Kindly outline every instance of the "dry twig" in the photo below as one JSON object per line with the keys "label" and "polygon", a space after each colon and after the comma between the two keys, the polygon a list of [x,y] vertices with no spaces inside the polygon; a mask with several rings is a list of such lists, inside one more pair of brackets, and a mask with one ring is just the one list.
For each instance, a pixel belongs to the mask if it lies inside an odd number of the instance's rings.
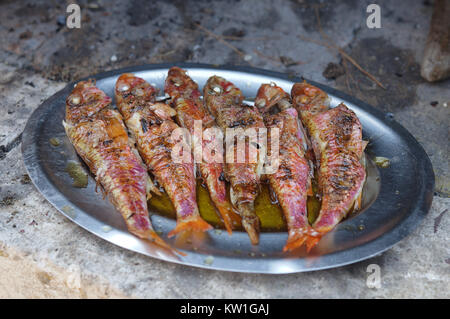
{"label": "dry twig", "polygon": [[276,63],[281,66],[282,66],[282,64],[280,60],[271,56],[264,55],[264,54],[259,51],[255,49],[252,51],[257,55],[262,58]]}
{"label": "dry twig", "polygon": [[323,30],[321,26],[320,16],[319,12],[319,8],[318,6],[314,6],[315,13],[319,30],[320,33],[323,38],[331,44],[321,43],[317,41],[310,41],[320,45],[321,45],[329,48],[338,50],[342,57],[347,60],[356,67],[359,71],[365,75],[379,86],[384,89],[386,89],[384,85],[379,81],[371,74],[367,71],[365,70],[350,56],[341,48],[334,43],[333,40],[328,37]]}

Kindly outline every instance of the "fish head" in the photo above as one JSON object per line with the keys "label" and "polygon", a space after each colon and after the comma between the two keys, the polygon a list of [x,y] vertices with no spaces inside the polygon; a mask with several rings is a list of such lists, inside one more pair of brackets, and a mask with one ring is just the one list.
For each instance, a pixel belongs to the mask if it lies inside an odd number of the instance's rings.
{"label": "fish head", "polygon": [[115,87],[115,95],[118,107],[125,116],[128,117],[135,107],[143,104],[149,102],[153,103],[156,99],[156,95],[158,90],[143,79],[138,77],[131,73],[125,73],[120,76],[117,81]]}
{"label": "fish head", "polygon": [[272,82],[273,83],[267,84],[262,84],[258,90],[257,95],[255,101],[255,106],[263,113],[267,112],[274,106],[278,104],[281,109],[285,109],[291,107],[290,97],[283,89]]}
{"label": "fish head", "polygon": [[240,89],[236,87],[233,83],[221,77],[217,76],[211,76],[208,80],[203,89],[203,94],[206,106],[213,116],[217,116],[217,111],[221,108],[231,105],[238,105],[242,103],[244,99],[244,97]]}
{"label": "fish head", "polygon": [[233,99],[237,105],[243,101],[244,97],[240,89],[231,82],[221,77],[217,76],[211,76],[208,80],[205,86],[204,93],[215,96],[221,96],[232,99]]}
{"label": "fish head", "polygon": [[111,104],[111,98],[107,96],[104,92],[96,87],[94,80],[89,80],[87,81],[82,81],[76,84],[74,89],[66,100],[66,122],[72,124],[80,122],[83,118],[87,118],[97,113]]}
{"label": "fish head", "polygon": [[313,115],[328,109],[329,107],[330,100],[326,92],[325,92],[319,88],[304,82],[301,83],[297,83],[293,85],[291,92],[292,99],[297,109],[303,112],[309,112]]}
{"label": "fish head", "polygon": [[169,71],[165,83],[164,89],[166,93],[170,95],[172,99],[183,96],[192,98],[199,99],[201,95],[200,91],[198,89],[198,85],[188,76],[186,71],[178,67],[172,67]]}

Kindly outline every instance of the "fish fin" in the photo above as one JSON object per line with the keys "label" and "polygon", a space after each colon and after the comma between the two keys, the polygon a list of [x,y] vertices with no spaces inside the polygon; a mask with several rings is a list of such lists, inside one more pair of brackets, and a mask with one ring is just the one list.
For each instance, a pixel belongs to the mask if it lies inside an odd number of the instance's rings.
{"label": "fish fin", "polygon": [[284,247],[283,248],[283,252],[285,252],[293,250],[302,246],[308,238],[308,235],[304,233],[300,233],[298,232],[291,236],[289,236],[287,241]]}
{"label": "fish fin", "polygon": [[314,196],[314,193],[311,181],[308,182],[307,196],[311,197]]}
{"label": "fish fin", "polygon": [[300,247],[306,243],[308,253],[321,239],[321,235],[317,235],[317,233],[310,227],[306,227],[302,229],[297,229],[296,231],[289,234],[286,244],[283,249],[284,252],[293,250]]}
{"label": "fish fin", "polygon": [[155,244],[172,252],[174,252],[182,256],[186,256],[186,254],[172,247],[167,243],[152,229],[148,229],[143,232],[130,230],[133,234],[141,238],[149,241]]}
{"label": "fish fin", "polygon": [[363,193],[361,190],[355,199],[355,201],[353,205],[353,209],[351,209],[351,211],[355,211],[356,212],[360,210],[362,205],[362,193]]}
{"label": "fish fin", "polygon": [[310,252],[313,247],[315,247],[320,240],[322,236],[323,235],[318,235],[320,236],[308,236],[307,240],[306,241],[306,248],[308,253]]}
{"label": "fish fin", "polygon": [[168,237],[170,238],[183,231],[189,230],[203,232],[212,229],[212,226],[205,222],[200,216],[196,216],[192,218],[193,219],[179,221],[176,226],[173,230],[169,232]]}
{"label": "fish fin", "polygon": [[366,176],[364,176],[364,180],[361,184],[361,186],[358,192],[356,198],[355,196],[355,200],[353,204],[353,209],[350,211],[358,211],[360,210],[362,206],[362,202],[363,188],[366,180]]}
{"label": "fish fin", "polygon": [[150,176],[148,176],[147,183],[147,198],[149,199],[152,197],[151,192],[159,196],[161,196],[163,195],[161,191],[158,189]]}
{"label": "fish fin", "polygon": [[369,141],[362,140],[361,144],[362,146],[362,151],[360,152],[364,152],[365,149],[369,143]]}

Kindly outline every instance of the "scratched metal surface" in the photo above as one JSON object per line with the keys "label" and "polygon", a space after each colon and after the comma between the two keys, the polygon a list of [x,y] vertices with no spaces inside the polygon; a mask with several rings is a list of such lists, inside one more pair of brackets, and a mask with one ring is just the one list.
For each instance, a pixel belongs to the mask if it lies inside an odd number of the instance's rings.
{"label": "scratched metal surface", "polygon": [[[95,192],[95,182],[90,175],[87,188],[73,188],[71,179],[65,170],[69,160],[80,161],[66,136],[61,123],[64,117],[65,99],[72,89],[74,82],[70,84],[43,103],[30,117],[23,135],[22,151],[25,164],[32,181],[49,202],[70,220],[98,236],[121,247],[156,258],[186,265],[228,271],[277,274],[310,271],[336,267],[364,260],[387,250],[415,229],[429,211],[434,190],[434,177],[430,161],[421,146],[407,131],[390,117],[366,104],[334,89],[312,82],[330,94],[333,107],[342,101],[356,112],[362,123],[364,139],[370,141],[366,152],[368,159],[368,174],[363,197],[363,210],[340,223],[335,230],[324,237],[319,244],[307,255],[303,248],[286,254],[281,251],[287,237],[286,233],[262,233],[259,246],[251,246],[246,233],[235,231],[232,236],[214,231],[208,232],[194,248],[185,242],[167,239],[166,235],[176,225],[174,220],[153,214],[151,218],[155,227],[170,244],[187,253],[185,257],[173,255],[128,233],[120,215],[108,200],[103,200],[101,194]],[[91,77],[97,79],[97,86],[112,97],[116,79],[123,72],[133,72],[161,89],[169,66],[176,65],[188,69],[190,76],[202,86],[210,75],[216,74],[227,78],[241,88],[245,96],[253,99],[260,84],[273,81],[289,92],[293,83],[302,80],[279,73],[244,67],[215,67],[208,65],[181,63],[140,66],[102,73]],[[377,169],[370,160],[374,154],[392,159],[389,168]],[[56,148],[49,143],[49,138],[58,137],[63,142]],[[204,263],[208,255],[213,257],[212,264]]]}

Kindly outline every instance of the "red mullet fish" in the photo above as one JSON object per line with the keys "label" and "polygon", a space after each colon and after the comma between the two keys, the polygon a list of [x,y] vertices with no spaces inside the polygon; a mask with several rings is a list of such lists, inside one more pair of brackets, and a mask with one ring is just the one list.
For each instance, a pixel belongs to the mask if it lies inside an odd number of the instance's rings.
{"label": "red mullet fish", "polygon": [[291,94],[294,105],[300,114],[300,118],[307,129],[312,143],[318,175],[319,190],[322,197],[322,203],[319,215],[313,225],[314,230],[318,232],[319,236],[311,239],[307,245],[312,248],[323,235],[332,230],[352,209],[360,210],[362,191],[366,176],[365,167],[360,163],[366,143],[362,139],[362,128],[359,120],[354,112],[341,103],[336,108],[330,108],[328,94],[316,87],[306,83],[296,83],[292,89]]}
{"label": "red mullet fish", "polygon": [[171,118],[177,114],[168,104],[156,102],[156,89],[144,80],[129,73],[120,75],[116,83],[115,94],[118,108],[125,120],[127,126],[136,142],[138,150],[149,170],[164,189],[174,206],[177,214],[177,226],[168,234],[169,238],[184,230],[203,231],[213,228],[200,217],[196,200],[196,181],[194,173],[194,165],[192,159],[186,162],[176,163],[172,157],[172,150],[179,141],[173,137],[174,130],[180,128]]}
{"label": "red mullet fish", "polygon": [[[307,213],[307,195],[312,195],[310,167],[305,155],[307,144],[303,128],[298,118],[298,113],[292,105],[290,97],[283,89],[273,84],[263,84],[259,89],[255,101],[255,105],[263,114],[264,122],[268,130],[268,143],[270,152],[271,141],[273,128],[279,128],[279,153],[278,157],[279,165],[275,173],[265,175],[276,196],[284,214],[288,230],[288,237],[287,242],[283,250],[288,251],[302,246],[309,238],[314,237],[316,233],[309,224]],[[273,111],[278,108],[278,112]]]}
{"label": "red mullet fish", "polygon": [[[225,167],[225,178],[229,181],[231,186],[230,193],[230,198],[233,205],[242,217],[242,225],[247,232],[251,241],[255,246],[259,241],[260,222],[254,210],[254,202],[260,190],[260,151],[258,145],[248,142],[245,136],[237,136],[238,139],[244,139],[245,143],[245,160],[241,162],[226,160]],[[226,136],[228,129],[253,129],[256,131],[261,128],[265,128],[262,116],[256,108],[242,103],[244,98],[241,91],[232,83],[218,76],[212,76],[208,80],[204,88],[203,93],[205,106],[214,117],[218,125]],[[232,155],[239,152],[236,146],[237,142],[232,141]],[[256,161],[250,161],[250,154],[256,158]]]}
{"label": "red mullet fish", "polygon": [[[219,129],[216,125],[214,119],[204,107],[203,102],[200,98],[201,94],[196,83],[187,75],[185,71],[177,67],[172,67],[169,71],[165,83],[165,91],[171,98],[170,103],[177,112],[177,120],[180,125],[188,129],[192,137],[195,137],[195,121],[199,121],[203,132],[207,129]],[[220,162],[206,162],[202,159],[198,166],[200,175],[209,191],[210,197],[222,217],[225,227],[230,235],[232,233],[232,229],[240,224],[240,216],[235,213],[231,204],[228,200],[226,194],[226,186],[223,177],[224,164],[222,163],[223,157]],[[209,141],[204,139],[199,141],[203,150],[202,154],[206,153]]]}
{"label": "red mullet fish", "polygon": [[95,176],[97,183],[101,185],[113,204],[121,214],[130,232],[141,238],[150,240],[161,246],[171,249],[154,231],[148,215],[147,204],[148,189],[151,183],[145,167],[128,137],[122,116],[116,110],[110,109],[111,99],[102,91],[96,87],[93,81],[84,81],[78,83],[66,101],[66,117],[63,123],[66,133],[78,154],[88,166],[90,170]]}

